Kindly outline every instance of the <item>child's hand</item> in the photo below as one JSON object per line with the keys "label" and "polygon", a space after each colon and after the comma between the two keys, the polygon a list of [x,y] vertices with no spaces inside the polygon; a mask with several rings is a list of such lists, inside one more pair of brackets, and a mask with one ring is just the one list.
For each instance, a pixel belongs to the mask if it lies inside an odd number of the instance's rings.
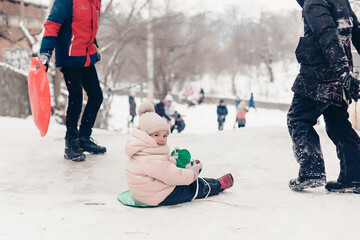
{"label": "child's hand", "polygon": [[[197,159],[194,161],[196,165],[201,164],[202,166],[202,163]],[[201,167],[199,171],[199,175],[201,173],[202,167]]]}
{"label": "child's hand", "polygon": [[202,167],[202,163],[200,162],[197,164],[196,164],[189,169],[193,170],[196,176],[197,177],[201,171]]}
{"label": "child's hand", "polygon": [[188,163],[185,167],[186,169],[190,169],[193,165],[199,164],[201,162],[197,159],[195,160],[191,159],[190,163]]}

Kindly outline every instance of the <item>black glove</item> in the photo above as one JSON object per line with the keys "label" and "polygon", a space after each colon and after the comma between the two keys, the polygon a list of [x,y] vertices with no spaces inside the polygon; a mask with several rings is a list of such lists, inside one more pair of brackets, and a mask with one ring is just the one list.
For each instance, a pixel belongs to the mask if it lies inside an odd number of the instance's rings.
{"label": "black glove", "polygon": [[97,57],[96,55],[97,59],[96,57],[96,62],[99,62],[101,59],[101,55],[98,51],[97,53]]}
{"label": "black glove", "polygon": [[347,91],[350,98],[354,100],[356,103],[360,98],[360,80],[356,79],[354,75],[350,72],[348,73],[344,72],[340,77],[340,80],[344,87]]}
{"label": "black glove", "polygon": [[40,53],[39,58],[40,62],[47,68],[45,69],[47,73],[47,71],[48,69],[51,56],[49,53]]}

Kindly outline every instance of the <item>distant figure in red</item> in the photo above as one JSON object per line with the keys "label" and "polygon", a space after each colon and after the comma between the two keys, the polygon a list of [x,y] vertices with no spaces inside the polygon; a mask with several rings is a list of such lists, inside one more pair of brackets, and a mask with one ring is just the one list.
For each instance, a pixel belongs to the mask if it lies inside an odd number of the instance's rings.
{"label": "distant figure in red", "polygon": [[189,107],[196,105],[198,101],[198,96],[190,86],[188,89],[187,87],[186,94],[187,98],[188,106]]}
{"label": "distant figure in red", "polygon": [[246,105],[245,101],[241,101],[238,105],[237,110],[236,120],[234,125],[234,129],[236,126],[236,122],[238,126],[238,128],[245,127],[246,121],[246,114],[248,111],[247,107],[246,109]]}

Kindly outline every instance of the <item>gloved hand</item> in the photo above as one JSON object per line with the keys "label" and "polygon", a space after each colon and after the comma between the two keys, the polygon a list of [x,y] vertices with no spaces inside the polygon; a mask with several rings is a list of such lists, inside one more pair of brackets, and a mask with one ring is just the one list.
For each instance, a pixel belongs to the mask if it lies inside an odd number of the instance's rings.
{"label": "gloved hand", "polygon": [[96,55],[97,59],[96,57],[96,62],[99,62],[101,59],[101,55],[98,51],[97,53],[97,57]]}
{"label": "gloved hand", "polygon": [[353,99],[356,103],[360,98],[360,80],[356,79],[352,72],[345,72],[340,76],[340,80],[344,87],[347,91],[351,99]]}
{"label": "gloved hand", "polygon": [[[192,167],[197,164],[198,164],[202,163],[197,159],[195,160],[191,159],[189,163],[184,167],[187,169],[191,169],[191,167]],[[201,169],[200,170],[201,172]]]}
{"label": "gloved hand", "polygon": [[51,56],[49,53],[40,53],[39,58],[40,62],[46,67],[45,71],[47,72],[48,69]]}
{"label": "gloved hand", "polygon": [[202,167],[202,163],[200,161],[198,164],[194,164],[191,168],[190,166],[190,171],[191,169],[194,173],[196,177],[198,176],[201,171]]}
{"label": "gloved hand", "polygon": [[[195,164],[201,164],[201,162],[197,159],[193,162],[195,162]],[[199,171],[199,175],[201,173],[202,167]]]}

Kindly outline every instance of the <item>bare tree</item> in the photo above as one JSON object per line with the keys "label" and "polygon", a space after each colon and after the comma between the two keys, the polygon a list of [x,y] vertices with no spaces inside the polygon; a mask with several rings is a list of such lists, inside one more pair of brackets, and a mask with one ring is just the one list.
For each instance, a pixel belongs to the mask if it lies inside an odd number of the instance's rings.
{"label": "bare tree", "polygon": [[223,60],[227,63],[226,66],[228,73],[231,77],[233,94],[236,94],[235,79],[239,72],[246,73],[246,69],[250,67],[260,67],[262,62],[267,70],[269,78],[269,82],[274,82],[273,63],[280,61],[286,61],[286,59],[293,59],[293,54],[297,41],[301,26],[300,22],[294,19],[300,15],[292,13],[291,14],[277,15],[267,12],[263,12],[259,19],[250,19],[241,15],[237,8],[228,8],[227,17],[225,21],[228,31],[226,35],[229,39],[226,43],[223,53]]}
{"label": "bare tree", "polygon": [[[294,61],[294,52],[301,26],[299,12],[281,15],[272,13],[263,13],[259,19],[252,19],[245,17],[235,8],[230,8],[224,16],[207,13],[190,16],[178,11],[172,4],[173,0],[166,0],[164,5],[158,6],[152,22],[154,37],[154,84],[156,97],[161,99],[175,88],[181,89],[186,82],[199,78],[205,74],[227,74],[231,77],[233,85],[233,94],[237,93],[235,81],[238,75],[252,73],[254,68],[266,67],[269,77],[269,82],[276,81],[273,72],[273,64],[279,61]],[[121,4],[130,4],[125,9],[117,5],[105,7],[106,15],[102,18],[98,38],[102,60],[98,66],[101,83],[106,87],[104,92],[108,94],[103,105],[106,113],[104,117],[106,119],[110,110],[113,92],[132,84],[143,86],[147,82],[146,65],[147,18],[142,16],[147,1],[133,0],[121,1]]]}
{"label": "bare tree", "polygon": [[[121,4],[125,4],[125,2],[110,2],[108,6],[104,10],[106,14],[102,18],[97,39],[101,47],[99,50],[102,56],[102,60],[98,66],[101,82],[104,88],[104,100],[102,106],[102,116],[100,116],[97,126],[107,128],[107,123],[113,99],[113,93],[117,88],[118,83],[122,81],[133,82],[139,82],[143,77],[145,72],[143,68],[145,59],[144,50],[145,28],[146,24],[141,15],[141,11],[145,8],[146,4],[138,0],[129,0],[127,8],[122,8]],[[114,9],[119,9],[122,11],[116,12]],[[126,11],[122,9],[128,9]]]}
{"label": "bare tree", "polygon": [[201,54],[201,42],[204,38],[204,28],[198,27],[203,25],[204,18],[201,15],[188,19],[184,14],[174,13],[168,10],[165,15],[157,20],[154,27],[155,37],[155,75],[154,82],[158,97],[163,98],[178,83],[183,83],[192,76],[200,74],[201,70],[198,68]]}

